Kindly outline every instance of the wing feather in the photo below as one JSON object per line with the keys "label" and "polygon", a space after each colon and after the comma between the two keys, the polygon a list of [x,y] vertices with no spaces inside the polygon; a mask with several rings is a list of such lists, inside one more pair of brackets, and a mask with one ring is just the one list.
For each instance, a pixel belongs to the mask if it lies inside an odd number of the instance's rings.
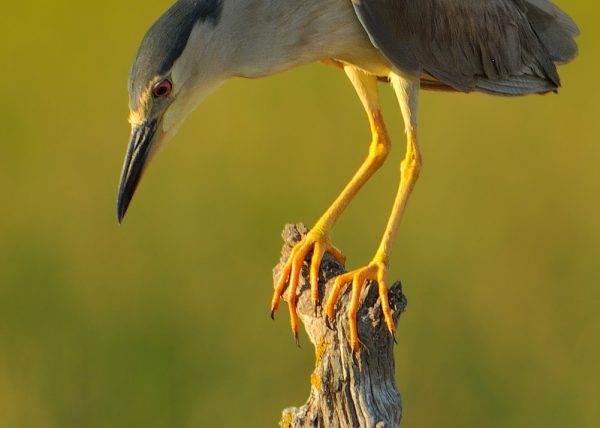
{"label": "wing feather", "polygon": [[551,91],[561,86],[555,63],[567,62],[577,54],[577,48],[573,39],[577,34],[577,27],[569,17],[547,0],[352,0],[356,13],[372,42],[393,65],[402,72],[418,77],[425,73],[442,83],[456,90],[468,92],[477,90],[494,94],[514,95]]}

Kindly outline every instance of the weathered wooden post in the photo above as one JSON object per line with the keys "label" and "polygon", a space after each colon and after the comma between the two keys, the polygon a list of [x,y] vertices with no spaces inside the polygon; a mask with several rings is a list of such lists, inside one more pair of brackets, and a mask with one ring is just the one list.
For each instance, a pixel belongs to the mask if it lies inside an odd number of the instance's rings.
{"label": "weathered wooden post", "polygon": [[[395,382],[395,365],[393,351],[394,343],[385,326],[376,287],[364,287],[361,297],[363,303],[358,314],[358,329],[361,342],[361,353],[356,357],[349,346],[348,336],[347,308],[349,301],[349,286],[339,298],[334,326],[332,330],[326,326],[323,314],[319,310],[316,314],[310,299],[308,263],[305,263],[300,282],[298,302],[298,314],[315,349],[316,359],[315,368],[310,377],[311,390],[308,402],[299,408],[293,407],[284,410],[280,425],[284,428],[327,428],[348,427],[389,428],[398,427],[402,414],[401,398]],[[284,242],[280,263],[274,268],[274,283],[279,278],[282,267],[292,248],[308,231],[304,225],[286,225],[282,235]],[[335,276],[345,272],[345,268],[327,254],[322,263],[320,274],[320,296],[328,296]],[[407,303],[398,281],[389,290],[390,305],[394,311],[394,321],[397,322]]]}

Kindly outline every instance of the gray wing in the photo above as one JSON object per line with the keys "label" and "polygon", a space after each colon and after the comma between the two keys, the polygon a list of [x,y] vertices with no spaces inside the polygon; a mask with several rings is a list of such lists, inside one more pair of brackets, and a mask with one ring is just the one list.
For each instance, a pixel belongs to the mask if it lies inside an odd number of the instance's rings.
{"label": "gray wing", "polygon": [[475,90],[494,94],[513,95],[552,91],[561,86],[555,63],[566,63],[577,55],[577,47],[573,39],[578,33],[577,27],[569,17],[547,0],[352,0],[356,13],[372,42],[397,69],[416,77],[423,77],[424,87],[432,88],[448,86],[456,90],[468,92]]}

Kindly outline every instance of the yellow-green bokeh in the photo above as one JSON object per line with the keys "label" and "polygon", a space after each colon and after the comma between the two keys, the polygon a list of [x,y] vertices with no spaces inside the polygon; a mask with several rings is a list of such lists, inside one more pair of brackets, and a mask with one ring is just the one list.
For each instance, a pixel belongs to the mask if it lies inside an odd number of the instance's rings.
{"label": "yellow-green bokeh", "polygon": [[[0,428],[259,427],[275,426],[282,408],[305,402],[313,356],[304,336],[304,349],[295,349],[284,309],[274,324],[268,317],[272,267],[278,258],[281,228],[287,222],[314,222],[367,153],[368,125],[352,87],[338,70],[313,64],[263,80],[231,80],[199,107],[167,149],[153,163],[122,227],[116,225],[115,203],[117,182],[128,136],[126,78],[137,45],[146,28],[171,1],[59,1],[5,3],[0,28],[0,196]],[[594,427],[600,417],[600,319],[597,308],[600,296],[600,112],[597,79],[600,72],[600,6],[589,0],[558,1],[581,25],[580,58],[561,70],[564,86],[559,95],[510,99],[471,95],[422,93],[419,131],[426,164],[398,236],[389,279],[402,278],[410,304],[398,330],[397,378],[405,406],[404,427]],[[396,144],[388,163],[356,199],[335,229],[334,240],[347,254],[350,268],[367,262],[376,247],[396,189],[403,142],[401,115],[389,88],[382,87],[384,112]]]}

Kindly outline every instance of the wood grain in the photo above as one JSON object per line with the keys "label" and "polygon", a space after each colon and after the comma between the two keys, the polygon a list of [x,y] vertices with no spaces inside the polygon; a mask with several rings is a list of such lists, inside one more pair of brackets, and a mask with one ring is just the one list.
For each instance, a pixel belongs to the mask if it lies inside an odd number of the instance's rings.
{"label": "wood grain", "polygon": [[[298,292],[298,314],[315,349],[316,358],[314,371],[310,376],[310,394],[307,403],[300,407],[291,407],[284,410],[280,423],[283,428],[334,427],[398,427],[402,416],[401,398],[395,382],[394,341],[386,329],[376,287],[371,284],[363,289],[361,300],[362,304],[358,314],[358,326],[361,348],[357,355],[353,353],[348,341],[349,333],[347,315],[350,286],[339,297],[333,329],[327,327],[321,309],[316,311],[310,300],[309,272],[308,263],[305,262]],[[281,270],[293,247],[308,231],[304,225],[286,225],[282,235],[284,241],[281,260],[273,271],[274,283],[278,280]],[[345,272],[345,268],[327,254],[322,262],[319,280],[320,295],[326,298],[336,276]],[[405,309],[407,302],[402,292],[400,283],[396,282],[389,290],[389,300],[394,313],[394,320],[397,324],[400,315]]]}

